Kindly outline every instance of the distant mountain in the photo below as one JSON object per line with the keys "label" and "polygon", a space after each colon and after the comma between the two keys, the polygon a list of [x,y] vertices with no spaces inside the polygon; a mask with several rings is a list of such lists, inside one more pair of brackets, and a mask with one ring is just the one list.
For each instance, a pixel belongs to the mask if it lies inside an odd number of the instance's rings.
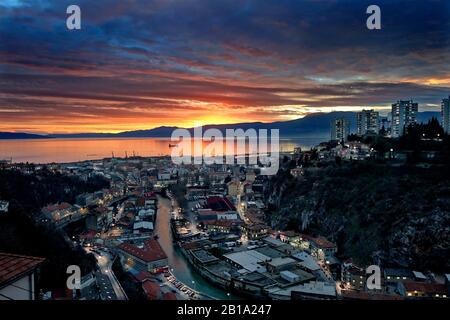
{"label": "distant mountain", "polygon": [[[211,125],[205,125],[203,128],[204,131],[210,128],[215,128],[220,130],[225,134],[225,129],[236,129],[240,128],[244,130],[252,128],[257,130],[264,129],[280,129],[280,136],[289,137],[301,136],[322,137],[328,137],[330,130],[330,125],[331,121],[337,118],[344,118],[350,121],[351,125],[351,131],[356,133],[356,112],[331,112],[329,113],[315,113],[307,115],[303,118],[287,121],[283,121],[268,123],[257,122],[233,124]],[[22,133],[0,133],[0,139],[26,139],[49,138],[139,138],[143,137],[164,138],[170,137],[172,133],[177,127],[164,126],[146,130],[128,131],[117,133],[91,133],[69,134],[52,134],[47,136]],[[418,113],[418,122],[427,122],[433,117],[440,118],[440,112],[427,111]],[[189,129],[193,135],[193,127]]]}
{"label": "distant mountain", "polygon": [[23,133],[7,132],[0,132],[0,139],[44,139],[48,138],[48,136],[32,134]]}

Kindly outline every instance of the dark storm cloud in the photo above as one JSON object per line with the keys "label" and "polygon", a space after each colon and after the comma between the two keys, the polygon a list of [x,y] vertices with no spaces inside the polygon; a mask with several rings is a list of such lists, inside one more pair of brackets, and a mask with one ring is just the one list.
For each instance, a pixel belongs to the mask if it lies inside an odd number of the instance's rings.
{"label": "dark storm cloud", "polygon": [[[39,112],[61,117],[79,115],[125,117],[127,113],[156,113],[188,107],[189,101],[218,102],[229,106],[230,110],[252,110],[257,114],[279,116],[280,110],[293,113],[282,106],[298,106],[297,114],[302,115],[302,108],[332,108],[336,106],[386,106],[399,98],[414,98],[424,104],[437,104],[450,90],[449,1],[375,1],[382,9],[382,30],[370,31],[365,27],[366,9],[373,1],[358,0],[352,1],[221,1],[181,1],[83,0],[75,1],[82,9],[82,31],[70,32],[65,29],[66,7],[74,1],[24,0],[4,0],[0,6],[0,107],[2,116],[15,116],[18,124],[25,113],[13,110],[23,109],[37,116]],[[74,112],[73,99],[84,100]]]}

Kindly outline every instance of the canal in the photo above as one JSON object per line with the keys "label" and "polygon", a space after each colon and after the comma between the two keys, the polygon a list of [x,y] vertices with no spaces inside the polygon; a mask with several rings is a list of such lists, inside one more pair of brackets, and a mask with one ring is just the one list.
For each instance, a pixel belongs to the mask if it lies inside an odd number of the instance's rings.
{"label": "canal", "polygon": [[229,299],[240,299],[233,295],[228,295],[227,292],[215,286],[208,282],[195,271],[189,264],[178,248],[174,245],[170,226],[171,208],[171,202],[169,199],[158,196],[158,207],[155,230],[159,238],[158,240],[163,249],[168,257],[169,267],[174,270],[172,272],[178,280],[197,291],[201,292],[211,297],[224,300]]}

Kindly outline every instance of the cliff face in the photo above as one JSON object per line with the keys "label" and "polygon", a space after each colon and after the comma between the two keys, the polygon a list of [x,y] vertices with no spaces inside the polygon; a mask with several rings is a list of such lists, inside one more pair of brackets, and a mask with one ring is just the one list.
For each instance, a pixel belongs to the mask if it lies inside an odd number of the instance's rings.
{"label": "cliff face", "polygon": [[282,170],[268,182],[268,191],[270,207],[268,218],[273,228],[280,229],[293,229],[307,233],[323,235],[338,243],[339,254],[342,258],[351,257],[360,263],[380,263],[384,266],[402,266],[419,268],[425,270],[442,271],[450,269],[450,169],[445,167],[427,169],[409,168],[393,168],[388,166],[365,163],[346,164],[341,167],[332,166],[312,171],[307,171],[304,178],[296,179],[289,175],[289,170]]}

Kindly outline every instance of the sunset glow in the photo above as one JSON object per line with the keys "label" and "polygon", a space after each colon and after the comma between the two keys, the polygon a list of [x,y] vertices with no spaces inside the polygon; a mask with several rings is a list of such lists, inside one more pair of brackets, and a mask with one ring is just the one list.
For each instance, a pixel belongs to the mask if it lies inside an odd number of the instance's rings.
{"label": "sunset glow", "polygon": [[400,3],[379,0],[384,10],[382,31],[370,32],[364,26],[366,1],[354,1],[352,7],[338,1],[289,1],[283,6],[278,6],[276,1],[246,1],[242,7],[228,1],[166,1],[77,1],[83,11],[83,29],[71,32],[65,29],[65,9],[70,1],[28,1],[1,2],[0,11],[0,131],[48,133],[114,132],[169,126],[191,127],[197,120],[207,124],[284,121],[299,118],[313,112],[352,111],[367,107],[387,111],[392,102],[413,97],[427,110],[435,110],[441,98],[450,92],[449,40],[448,1],[436,1],[434,7],[419,3],[410,10],[403,10]]}

